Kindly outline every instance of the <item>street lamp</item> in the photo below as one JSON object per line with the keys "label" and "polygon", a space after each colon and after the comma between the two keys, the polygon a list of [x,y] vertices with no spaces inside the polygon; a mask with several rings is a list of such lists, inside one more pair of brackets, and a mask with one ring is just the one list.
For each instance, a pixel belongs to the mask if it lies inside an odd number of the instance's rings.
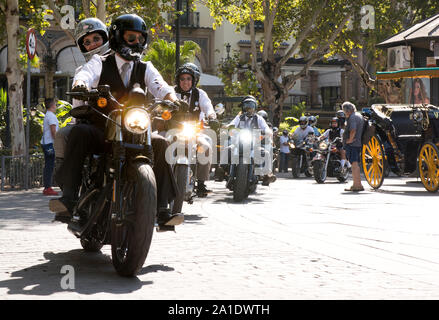
{"label": "street lamp", "polygon": [[227,57],[226,59],[228,60],[230,59],[230,55],[229,55],[231,47],[230,43],[227,43],[226,47]]}

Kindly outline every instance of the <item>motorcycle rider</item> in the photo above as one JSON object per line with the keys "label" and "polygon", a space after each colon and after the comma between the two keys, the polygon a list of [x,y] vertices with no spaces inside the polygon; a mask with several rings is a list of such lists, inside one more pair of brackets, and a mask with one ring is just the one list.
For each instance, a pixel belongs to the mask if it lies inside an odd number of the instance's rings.
{"label": "motorcycle rider", "polygon": [[[207,117],[212,128],[215,129],[217,124],[216,114],[210,99],[205,91],[196,87],[200,78],[200,72],[198,67],[192,63],[185,63],[176,70],[175,77],[175,91],[178,98],[185,101],[189,104],[189,110],[195,121],[202,121],[204,117]],[[212,191],[206,188],[205,181],[209,180],[209,176],[212,160],[212,139],[205,134],[201,133],[197,137],[197,143],[199,152],[204,152],[208,160],[206,164],[197,163],[197,183],[196,192],[199,197],[204,197]]]}
{"label": "motorcycle rider", "polygon": [[[263,117],[256,113],[256,110],[258,103],[255,97],[251,95],[247,95],[240,103],[241,107],[241,112],[226,126],[230,128],[233,127],[241,129],[247,128],[252,129],[258,129],[262,131],[268,139],[272,139],[273,132],[268,125]],[[276,182],[276,176],[272,173],[271,162],[268,163],[270,172],[268,174],[264,175],[262,185],[267,186],[271,183]],[[269,152],[266,149],[265,152]]]}
{"label": "motorcycle rider", "polygon": [[318,137],[321,135],[320,132],[316,126],[317,124],[317,117],[313,116],[309,116],[308,118],[308,122],[311,127],[314,131],[315,136]]}
{"label": "motorcycle rider", "polygon": [[[128,94],[133,87],[139,86],[148,89],[156,98],[169,100],[179,104],[173,88],[166,83],[150,61],[146,62],[140,61],[140,57],[147,44],[147,28],[143,19],[134,14],[126,14],[116,18],[112,23],[109,30],[109,41],[112,52],[104,56],[94,55],[75,76],[73,83],[73,91],[85,91],[100,85],[109,85],[112,95],[121,103],[126,102]],[[63,174],[63,197],[50,203],[51,210],[58,213],[67,211],[70,215],[76,199],[81,179],[81,172],[85,158],[90,153],[105,153],[104,135],[102,123],[88,124],[82,123],[74,126],[70,132],[64,160],[61,170]],[[151,137],[154,156],[153,170],[155,174],[157,189],[157,221],[159,225],[176,225],[183,222],[183,214],[171,214],[168,205],[175,197],[176,189],[175,179],[170,166],[165,159],[165,152],[168,144],[165,138],[153,133]]]}
{"label": "motorcycle rider", "polygon": [[[339,123],[340,122],[338,117],[333,117],[330,122],[330,128],[325,131],[319,138],[319,142],[320,141],[327,139],[331,142],[335,140],[338,137],[342,138],[344,130],[344,129],[340,128]],[[341,167],[343,168],[346,162],[347,167],[349,168],[351,167],[350,163],[346,160],[346,153],[344,149],[342,148],[343,146],[341,141],[337,141],[336,145],[337,148],[340,153],[341,159]]]}
{"label": "motorcycle rider", "polygon": [[[76,26],[74,34],[76,45],[83,55],[86,61],[89,61],[94,54],[102,55],[109,50],[108,34],[106,25],[103,22],[96,18],[87,18],[80,21]],[[73,118],[69,124],[57,131],[54,142],[54,146],[57,163],[57,171],[63,160],[67,141],[68,134],[69,134],[73,124],[75,124],[75,119]],[[76,107],[83,103],[73,98],[72,108]],[[83,67],[79,66],[75,71],[75,75]]]}
{"label": "motorcycle rider", "polygon": [[346,120],[346,117],[343,111],[344,110],[339,110],[336,112],[336,116],[338,120],[338,126],[342,129],[344,129]]}
{"label": "motorcycle rider", "polygon": [[292,138],[294,141],[295,145],[298,145],[304,141],[310,134],[314,134],[314,131],[312,127],[308,125],[308,118],[305,116],[301,116],[299,119],[299,127],[296,128],[292,134]]}

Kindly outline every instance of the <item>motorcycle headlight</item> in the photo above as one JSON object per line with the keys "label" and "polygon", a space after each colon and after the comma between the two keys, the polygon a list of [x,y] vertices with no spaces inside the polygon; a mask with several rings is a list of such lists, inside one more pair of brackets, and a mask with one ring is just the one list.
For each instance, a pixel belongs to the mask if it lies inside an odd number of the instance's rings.
{"label": "motorcycle headlight", "polygon": [[148,114],[146,110],[139,108],[133,108],[128,110],[125,114],[124,119],[124,127],[130,132],[136,134],[141,134],[145,133],[148,128],[150,124],[150,119]]}
{"label": "motorcycle headlight", "polygon": [[239,138],[242,144],[247,144],[252,142],[252,133],[248,130],[242,130],[240,133]]}
{"label": "motorcycle headlight", "polygon": [[181,130],[181,135],[185,138],[190,138],[195,137],[195,136],[197,133],[197,128],[195,124],[194,123],[184,122],[183,125],[182,132]]}
{"label": "motorcycle headlight", "polygon": [[326,150],[328,146],[328,144],[326,142],[322,141],[321,143],[320,141],[319,148],[321,150]]}

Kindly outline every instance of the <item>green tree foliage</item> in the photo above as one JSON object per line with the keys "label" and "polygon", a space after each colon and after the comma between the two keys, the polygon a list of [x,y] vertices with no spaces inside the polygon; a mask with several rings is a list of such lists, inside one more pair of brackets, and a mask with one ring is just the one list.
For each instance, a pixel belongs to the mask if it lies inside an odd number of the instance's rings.
{"label": "green tree foliage", "polygon": [[[214,27],[219,26],[225,19],[234,25],[238,31],[250,26],[252,69],[261,87],[263,99],[268,106],[282,109],[283,103],[288,96],[288,91],[293,87],[295,82],[307,75],[311,67],[316,61],[327,58],[332,55],[339,54],[351,62],[355,60],[357,50],[365,49],[370,56],[377,62],[385,55],[375,49],[376,44],[406,27],[438,12],[439,2],[430,0],[404,0],[400,1],[390,0],[364,0],[352,1],[330,0],[204,0],[215,20]],[[296,72],[281,72],[289,58],[303,58],[303,66]],[[371,19],[372,15],[362,11],[366,6],[371,6],[374,10],[375,25],[373,29],[365,29],[363,22],[368,23],[367,19]],[[263,23],[263,33],[260,37],[254,30],[255,20]],[[282,49],[281,43],[288,43],[288,48]],[[360,65],[356,70],[361,70]]]}
{"label": "green tree foliage", "polygon": [[239,96],[252,95],[256,97],[260,96],[257,85],[257,81],[254,73],[250,69],[246,61],[242,60],[238,51],[234,50],[232,56],[220,62],[218,66],[218,74],[224,84],[224,90],[227,96]]}
{"label": "green tree foliage", "polygon": [[[165,80],[170,85],[174,83],[175,67],[175,57],[176,47],[175,42],[169,42],[163,39],[157,39],[149,45],[146,53],[143,59],[145,61],[151,61],[152,63],[157,69]],[[194,62],[195,56],[200,53],[201,50],[198,44],[192,41],[185,41],[180,47],[180,65],[181,65],[187,62]]]}

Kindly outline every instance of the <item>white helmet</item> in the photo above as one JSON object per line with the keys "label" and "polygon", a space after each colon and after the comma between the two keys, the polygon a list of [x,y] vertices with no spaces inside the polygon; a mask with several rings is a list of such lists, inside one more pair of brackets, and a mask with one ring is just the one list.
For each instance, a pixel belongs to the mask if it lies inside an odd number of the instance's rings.
{"label": "white helmet", "polygon": [[299,119],[299,124],[302,129],[305,129],[308,125],[308,118],[305,116],[301,116]]}
{"label": "white helmet", "polygon": [[[75,39],[78,47],[82,53],[86,61],[89,61],[94,54],[102,55],[109,50],[108,34],[106,25],[100,20],[96,18],[87,18],[80,21],[77,25],[75,29]],[[94,49],[90,51],[87,51],[83,44],[83,40],[86,35],[97,32],[102,36],[103,40],[103,44],[101,46]]]}

